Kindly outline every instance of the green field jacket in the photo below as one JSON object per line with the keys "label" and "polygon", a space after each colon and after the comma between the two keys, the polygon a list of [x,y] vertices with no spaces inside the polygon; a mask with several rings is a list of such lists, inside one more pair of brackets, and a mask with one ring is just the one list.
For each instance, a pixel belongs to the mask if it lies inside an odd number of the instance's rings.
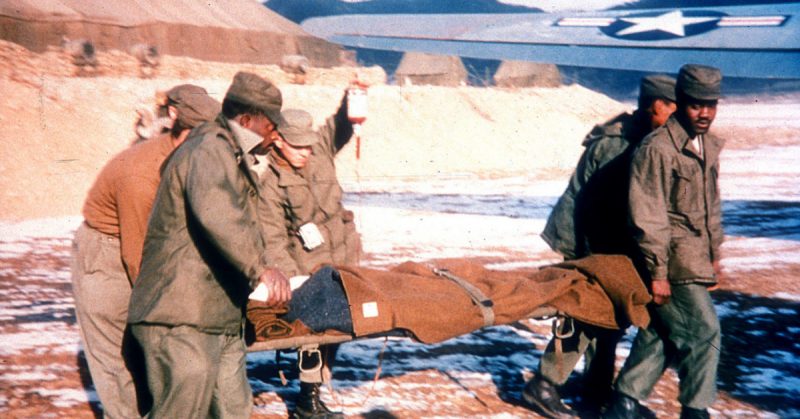
{"label": "green field jacket", "polygon": [[716,282],[712,263],[719,259],[719,251],[723,238],[721,219],[721,204],[718,184],[719,168],[719,157],[724,141],[710,134],[705,134],[702,158],[691,144],[689,135],[673,114],[666,123],[644,139],[633,155],[629,195],[630,215],[635,238],[651,278],[668,278],[671,283],[705,283],[712,284]]}
{"label": "green field jacket", "polygon": [[220,115],[217,120],[195,128],[182,146],[178,148],[165,166],[146,234],[140,274],[132,292],[128,322],[132,324],[154,324],[170,326],[191,326],[208,333],[237,334],[242,330],[243,309],[249,293],[266,267],[265,243],[257,221],[257,208],[260,194],[254,174],[248,169],[248,150],[254,139],[248,145],[232,133],[231,122]]}
{"label": "green field jacket", "polygon": [[549,216],[541,236],[548,245],[567,259],[584,257],[594,253],[611,254],[630,254],[632,246],[627,221],[629,164],[631,151],[646,133],[643,115],[623,113],[605,123],[596,125],[586,137],[583,143],[585,148],[564,192],[557,202]]}
{"label": "green field jacket", "polygon": [[[361,240],[356,230],[352,212],[342,206],[343,192],[336,175],[335,157],[338,152],[349,140],[354,131],[341,108],[337,114],[327,119],[326,124],[319,129],[320,141],[312,146],[312,153],[305,167],[298,169],[291,168],[274,150],[268,155],[269,167],[262,176],[261,183],[263,192],[260,217],[267,243],[267,254],[271,264],[288,276],[310,274],[319,264],[330,264],[358,266],[361,252]],[[304,247],[298,229],[309,222],[315,224],[325,242],[311,250]]]}

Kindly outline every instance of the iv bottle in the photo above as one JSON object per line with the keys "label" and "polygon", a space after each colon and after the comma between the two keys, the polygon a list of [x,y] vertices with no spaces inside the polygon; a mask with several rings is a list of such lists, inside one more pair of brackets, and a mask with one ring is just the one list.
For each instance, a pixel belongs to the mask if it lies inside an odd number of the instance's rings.
{"label": "iv bottle", "polygon": [[350,122],[354,124],[354,129],[358,135],[360,129],[360,125],[366,120],[368,108],[367,95],[366,89],[355,86],[348,89],[347,103],[348,109],[348,118]]}

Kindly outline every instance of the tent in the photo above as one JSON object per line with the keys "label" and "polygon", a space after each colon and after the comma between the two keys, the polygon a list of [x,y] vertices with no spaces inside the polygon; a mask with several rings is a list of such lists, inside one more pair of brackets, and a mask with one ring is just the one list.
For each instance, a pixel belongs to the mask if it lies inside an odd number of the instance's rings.
{"label": "tent", "polygon": [[306,55],[314,66],[327,67],[338,65],[341,61],[342,49],[336,45],[310,35],[294,23],[280,16],[254,0],[172,0],[163,2],[152,0],[0,0],[0,38],[23,46],[34,52],[43,52],[51,45],[60,45],[62,37],[88,39],[99,50],[115,49],[127,52],[133,45],[144,43],[156,47],[160,54],[184,56],[213,61],[277,64],[285,54]]}
{"label": "tent", "polygon": [[496,72],[493,78],[496,85],[500,87],[557,87],[561,85],[561,75],[557,66],[553,64],[546,64],[523,61],[503,61]]}
{"label": "tent", "polygon": [[436,55],[414,52],[406,52],[394,74],[398,84],[457,86],[466,83],[467,77],[467,72],[463,63],[459,57],[455,56],[446,56]]}

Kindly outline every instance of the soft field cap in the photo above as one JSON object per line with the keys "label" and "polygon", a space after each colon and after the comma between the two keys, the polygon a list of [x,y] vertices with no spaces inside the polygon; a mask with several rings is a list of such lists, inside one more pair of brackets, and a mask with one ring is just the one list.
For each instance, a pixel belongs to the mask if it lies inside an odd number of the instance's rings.
{"label": "soft field cap", "polygon": [[220,103],[208,95],[206,90],[199,86],[188,84],[182,84],[174,87],[167,92],[168,103],[176,109],[178,113],[177,119],[184,127],[192,128],[204,122],[213,120],[219,113],[221,109]]}
{"label": "soft field cap", "polygon": [[252,73],[244,72],[239,71],[235,76],[226,94],[226,99],[254,107],[262,111],[274,123],[278,126],[280,119],[280,113],[282,105],[282,96],[280,90],[268,80]]}
{"label": "soft field cap", "polygon": [[718,100],[721,95],[721,84],[722,76],[719,69],[712,67],[694,64],[687,64],[680,68],[677,80],[676,89],[676,94],[681,93],[692,98],[700,100]]}
{"label": "soft field cap", "polygon": [[286,109],[281,114],[282,124],[277,128],[283,139],[291,145],[297,147],[305,147],[315,145],[319,140],[319,134],[313,128],[313,119],[312,115],[305,111],[297,109]]}
{"label": "soft field cap", "polygon": [[676,80],[670,76],[664,75],[648,75],[650,76],[643,77],[640,84],[640,90],[639,94],[640,98],[666,99],[675,103],[676,99],[675,92]]}

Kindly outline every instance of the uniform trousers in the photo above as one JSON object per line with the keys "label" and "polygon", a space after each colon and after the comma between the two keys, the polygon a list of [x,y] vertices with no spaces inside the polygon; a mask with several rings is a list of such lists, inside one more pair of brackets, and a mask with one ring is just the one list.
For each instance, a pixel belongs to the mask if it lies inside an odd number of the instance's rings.
{"label": "uniform trousers", "polygon": [[90,375],[107,418],[141,418],[137,406],[137,394],[132,376],[123,354],[127,346],[126,326],[131,286],[121,260],[119,239],[99,232],[83,223],[77,230],[73,241],[71,275],[76,314]]}
{"label": "uniform trousers", "polygon": [[148,385],[153,398],[153,406],[148,419],[195,418],[250,418],[253,402],[252,391],[247,379],[245,343],[241,335],[229,335],[205,333],[191,326],[177,326],[173,327],[147,324],[133,324],[132,331],[144,350]]}
{"label": "uniform trousers", "polygon": [[617,344],[623,335],[625,331],[604,329],[573,320],[574,324],[574,331],[571,336],[562,339],[562,354],[558,354],[555,347],[555,336],[548,344],[540,360],[539,375],[551,383],[557,385],[565,384],[581,357],[585,355],[584,384],[593,396],[599,400],[604,399],[610,394],[615,367],[616,356],[615,352]]}
{"label": "uniform trousers", "polygon": [[705,286],[696,284],[673,285],[671,287],[671,297],[668,303],[660,306],[652,305],[650,310],[651,324],[648,328],[639,330],[634,342],[629,356],[618,377],[615,388],[618,392],[638,400],[646,400],[666,368],[674,363],[680,380],[678,399],[683,406],[696,409],[706,409],[713,403],[716,396],[716,382],[721,343],[721,332],[717,314],[709,293]]}

